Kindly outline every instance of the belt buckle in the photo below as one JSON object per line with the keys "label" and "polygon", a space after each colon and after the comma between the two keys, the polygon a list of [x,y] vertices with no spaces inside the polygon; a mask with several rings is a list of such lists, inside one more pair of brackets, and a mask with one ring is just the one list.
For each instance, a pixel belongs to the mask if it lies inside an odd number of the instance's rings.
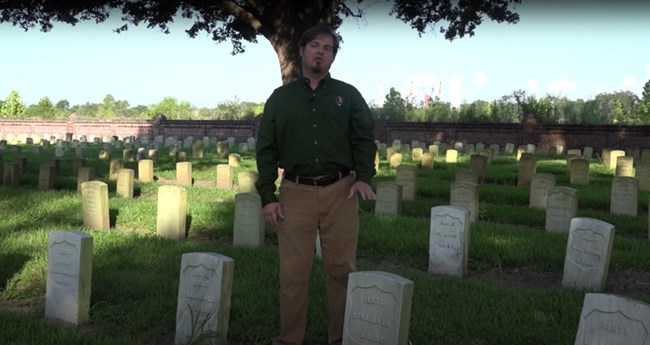
{"label": "belt buckle", "polygon": [[313,186],[316,188],[322,188],[324,187],[318,184],[318,183],[320,179],[313,179]]}

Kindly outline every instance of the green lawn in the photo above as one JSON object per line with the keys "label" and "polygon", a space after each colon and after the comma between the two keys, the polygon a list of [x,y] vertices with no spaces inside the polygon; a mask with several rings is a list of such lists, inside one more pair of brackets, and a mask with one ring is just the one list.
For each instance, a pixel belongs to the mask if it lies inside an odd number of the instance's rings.
{"label": "green lawn", "polygon": [[[76,190],[77,180],[70,175],[75,150],[70,150],[62,160],[54,191],[37,190],[39,166],[54,157],[54,148],[45,149],[36,157],[26,145],[21,155],[29,159],[18,188],[0,187],[0,325],[0,344],[173,344],[181,254],[191,252],[214,252],[234,258],[235,264],[229,334],[230,344],[268,344],[277,333],[279,319],[276,232],[266,227],[265,248],[249,249],[231,247],[235,191],[215,189],[216,165],[227,163],[227,159],[218,159],[214,148],[207,150],[203,159],[192,158],[191,149],[186,149],[193,166],[194,187],[188,187],[189,238],[183,241],[161,239],[155,236],[158,183],[135,183],[135,199],[118,198],[115,194],[115,181],[108,181],[108,162],[98,159],[98,147],[88,146],[86,164],[95,168],[98,179],[108,183],[111,231],[83,229],[81,199]],[[500,344],[573,344],[585,291],[560,287],[568,235],[544,232],[545,211],[528,208],[529,188],[516,186],[517,162],[513,157],[500,156],[492,159],[480,191],[479,221],[470,226],[469,274],[465,279],[427,274],[430,208],[449,203],[450,186],[457,170],[469,168],[469,156],[461,155],[457,164],[446,164],[443,158],[436,157],[433,170],[419,170],[417,200],[403,202],[402,216],[374,216],[374,201],[360,201],[362,211],[358,255],[358,269],[392,272],[415,282],[409,339],[414,345],[435,344],[465,345]],[[610,278],[650,273],[650,243],[648,239],[648,192],[640,192],[638,217],[609,215],[609,194],[613,172],[592,161],[590,186],[572,186],[565,172],[565,160],[551,156],[538,157],[537,172],[555,173],[558,185],[579,189],[578,217],[592,217],[615,225],[616,229],[610,268]],[[47,246],[48,232],[62,230],[82,230],[93,236],[94,249],[90,319],[86,325],[75,327],[51,324],[44,317]],[[325,278],[320,261],[316,260],[311,277],[309,309],[306,344],[325,344],[327,329]],[[162,182],[175,179],[174,162],[167,149],[161,147],[154,173]],[[373,182],[394,180],[395,172],[384,158],[380,163],[380,172]],[[255,170],[255,158],[249,153],[242,153],[242,165],[234,171]],[[626,289],[627,296],[648,302],[650,298],[643,289]],[[17,154],[5,149],[2,153],[2,162],[13,162]],[[616,284],[609,284],[606,293],[621,293]],[[126,162],[124,167],[137,170],[137,162]],[[121,149],[110,152],[113,157],[121,157]],[[405,157],[403,164],[417,164]]]}

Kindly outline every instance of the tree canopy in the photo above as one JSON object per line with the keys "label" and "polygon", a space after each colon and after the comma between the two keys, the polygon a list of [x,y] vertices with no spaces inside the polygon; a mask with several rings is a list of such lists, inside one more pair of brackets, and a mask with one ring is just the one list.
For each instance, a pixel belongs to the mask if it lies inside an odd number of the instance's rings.
{"label": "tree canopy", "polygon": [[[300,75],[298,44],[301,33],[308,28],[318,24],[328,24],[337,29],[346,18],[363,18],[370,5],[379,0],[308,0],[189,0],[171,1],[95,0],[91,1],[81,0],[58,1],[48,0],[17,1],[12,0],[0,0],[0,23],[9,23],[27,30],[38,27],[42,31],[52,30],[54,21],[74,25],[82,21],[93,20],[98,23],[103,22],[113,15],[119,15],[123,25],[114,30],[120,32],[128,29],[130,25],[146,24],[147,28],[159,28],[165,33],[169,33],[168,25],[180,16],[194,23],[186,31],[192,39],[202,32],[208,33],[217,44],[230,39],[233,54],[245,52],[244,42],[256,43],[259,36],[268,40],[277,53],[283,82],[287,83]],[[522,0],[383,0],[392,6],[388,14],[405,22],[421,35],[431,28],[436,29],[448,40],[474,35],[476,27],[487,18],[497,22],[517,23],[520,16],[513,10]]]}

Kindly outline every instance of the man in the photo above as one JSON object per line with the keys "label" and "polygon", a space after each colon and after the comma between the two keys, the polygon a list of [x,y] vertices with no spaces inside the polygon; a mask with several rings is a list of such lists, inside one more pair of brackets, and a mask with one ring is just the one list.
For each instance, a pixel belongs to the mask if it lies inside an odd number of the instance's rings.
{"label": "man", "polygon": [[[275,345],[302,344],[305,332],[308,300],[308,282],[314,254],[316,235],[320,235],[323,260],[326,273],[329,313],[328,344],[341,344],[347,291],[348,275],[356,269],[355,263],[358,232],[358,217],[357,194],[363,199],[377,199],[369,184],[373,175],[376,146],[374,142],[374,121],[365,101],[357,89],[350,85],[330,77],[329,70],[339,47],[338,35],[328,26],[317,26],[304,32],[299,43],[302,68],[302,77],[275,90],[266,102],[257,140],[257,163],[259,178],[256,185],[262,199],[264,219],[277,229],[280,261],[280,334],[274,341]],[[284,178],[281,183],[279,202],[275,195],[278,167],[284,168]]]}

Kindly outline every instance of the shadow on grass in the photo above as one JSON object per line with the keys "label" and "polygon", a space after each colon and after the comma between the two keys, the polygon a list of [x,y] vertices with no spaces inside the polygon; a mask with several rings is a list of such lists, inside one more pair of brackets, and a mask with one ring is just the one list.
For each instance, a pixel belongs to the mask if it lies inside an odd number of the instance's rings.
{"label": "shadow on grass", "polygon": [[116,225],[118,217],[120,212],[118,209],[114,208],[110,208],[109,211],[109,228],[114,229]]}
{"label": "shadow on grass", "polygon": [[0,267],[0,292],[5,290],[7,282],[17,273],[21,271],[24,265],[31,257],[24,254],[16,253],[7,253],[3,254],[0,254],[0,261],[2,264]]}

